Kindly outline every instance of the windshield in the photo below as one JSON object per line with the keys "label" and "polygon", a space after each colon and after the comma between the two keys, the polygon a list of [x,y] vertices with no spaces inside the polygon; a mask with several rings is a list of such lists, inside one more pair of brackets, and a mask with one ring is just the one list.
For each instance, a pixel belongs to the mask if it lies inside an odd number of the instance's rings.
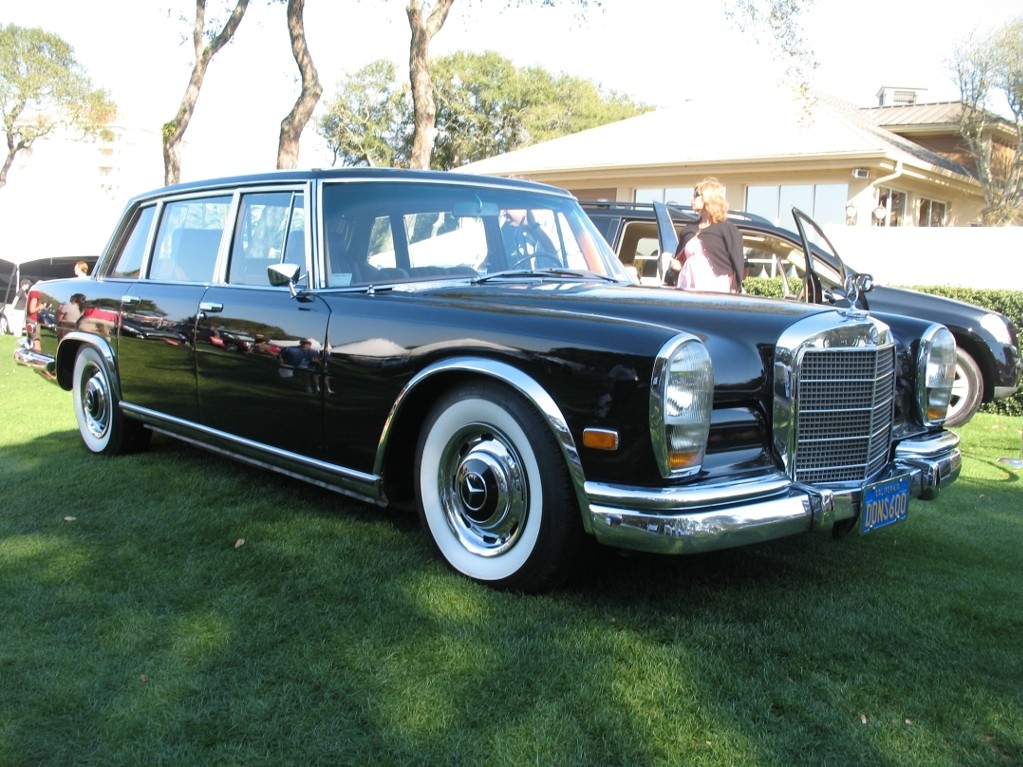
{"label": "windshield", "polygon": [[622,265],[574,199],[554,194],[497,187],[439,183],[336,183],[324,185],[322,214],[327,287],[340,287],[454,277],[478,278],[499,273],[505,275],[546,272],[566,278],[575,273],[629,280]]}

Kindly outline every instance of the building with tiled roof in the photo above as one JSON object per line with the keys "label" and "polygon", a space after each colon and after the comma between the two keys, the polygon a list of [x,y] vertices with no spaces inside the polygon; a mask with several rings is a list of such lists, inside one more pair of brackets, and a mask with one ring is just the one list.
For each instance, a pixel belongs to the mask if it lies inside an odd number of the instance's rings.
{"label": "building with tiled roof", "polygon": [[[531,178],[567,188],[579,197],[643,201],[653,199],[688,202],[693,184],[707,176],[716,176],[726,185],[731,205],[785,224],[793,204],[807,211],[823,223],[862,226],[964,226],[977,223],[984,201],[979,184],[970,172],[958,138],[955,111],[946,104],[885,105],[863,109],[824,95],[809,96],[782,88],[756,93],[725,91],[689,99],[677,105],[470,164],[466,171]],[[897,96],[901,89],[882,89]]]}

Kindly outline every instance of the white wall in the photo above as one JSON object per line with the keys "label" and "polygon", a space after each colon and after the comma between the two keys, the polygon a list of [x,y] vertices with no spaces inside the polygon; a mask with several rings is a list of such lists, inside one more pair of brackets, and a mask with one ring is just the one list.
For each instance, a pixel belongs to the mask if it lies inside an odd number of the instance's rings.
{"label": "white wall", "polygon": [[858,271],[872,274],[879,283],[888,285],[915,286],[946,285],[979,288],[1023,290],[1023,227],[978,227],[904,228],[825,226],[828,237],[848,266]]}

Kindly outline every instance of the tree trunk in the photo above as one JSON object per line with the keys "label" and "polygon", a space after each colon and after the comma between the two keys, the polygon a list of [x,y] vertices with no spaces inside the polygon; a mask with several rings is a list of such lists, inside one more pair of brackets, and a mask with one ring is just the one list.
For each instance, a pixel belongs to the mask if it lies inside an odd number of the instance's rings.
{"label": "tree trunk", "polygon": [[177,113],[172,120],[164,124],[162,134],[166,185],[180,182],[180,146],[194,110],[208,66],[213,56],[230,41],[237,29],[247,9],[249,0],[238,0],[225,26],[215,38],[207,45],[203,45],[205,25],[205,12],[206,0],[196,0],[196,10],[193,28],[193,45],[195,56],[195,61],[191,75]]}
{"label": "tree trunk", "polygon": [[288,114],[281,123],[277,162],[277,169],[297,168],[301,135],[310,118],[323,92],[312,57],[308,49],[304,28],[304,8],[305,0],[288,0],[287,17],[293,56],[299,68],[302,79],[302,88],[299,97]]}
{"label": "tree trunk", "polygon": [[428,63],[430,41],[443,25],[454,0],[438,0],[427,18],[423,16],[423,0],[408,0],[407,11],[411,32],[410,57],[409,61],[411,90],[413,102],[414,124],[413,144],[410,159],[410,167],[414,169],[429,169],[436,129],[436,109]]}

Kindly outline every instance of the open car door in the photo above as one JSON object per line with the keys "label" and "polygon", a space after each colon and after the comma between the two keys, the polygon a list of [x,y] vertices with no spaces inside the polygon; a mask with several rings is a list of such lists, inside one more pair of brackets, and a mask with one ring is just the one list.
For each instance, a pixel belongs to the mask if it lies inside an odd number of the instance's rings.
{"label": "open car door", "polygon": [[657,274],[659,282],[663,284],[665,274],[670,263],[676,252],[679,242],[677,233],[667,207],[664,203],[654,201],[653,205],[658,229],[659,253],[659,258]]}
{"label": "open car door", "polygon": [[[805,273],[796,275],[802,283],[791,286],[794,292],[802,291],[801,301],[851,307],[864,304],[860,296],[873,288],[873,277],[868,274],[857,274],[847,269],[834,246],[817,223],[797,207],[792,212],[802,243],[806,264]],[[827,258],[819,257],[822,252]],[[786,285],[786,295],[790,289]]]}

